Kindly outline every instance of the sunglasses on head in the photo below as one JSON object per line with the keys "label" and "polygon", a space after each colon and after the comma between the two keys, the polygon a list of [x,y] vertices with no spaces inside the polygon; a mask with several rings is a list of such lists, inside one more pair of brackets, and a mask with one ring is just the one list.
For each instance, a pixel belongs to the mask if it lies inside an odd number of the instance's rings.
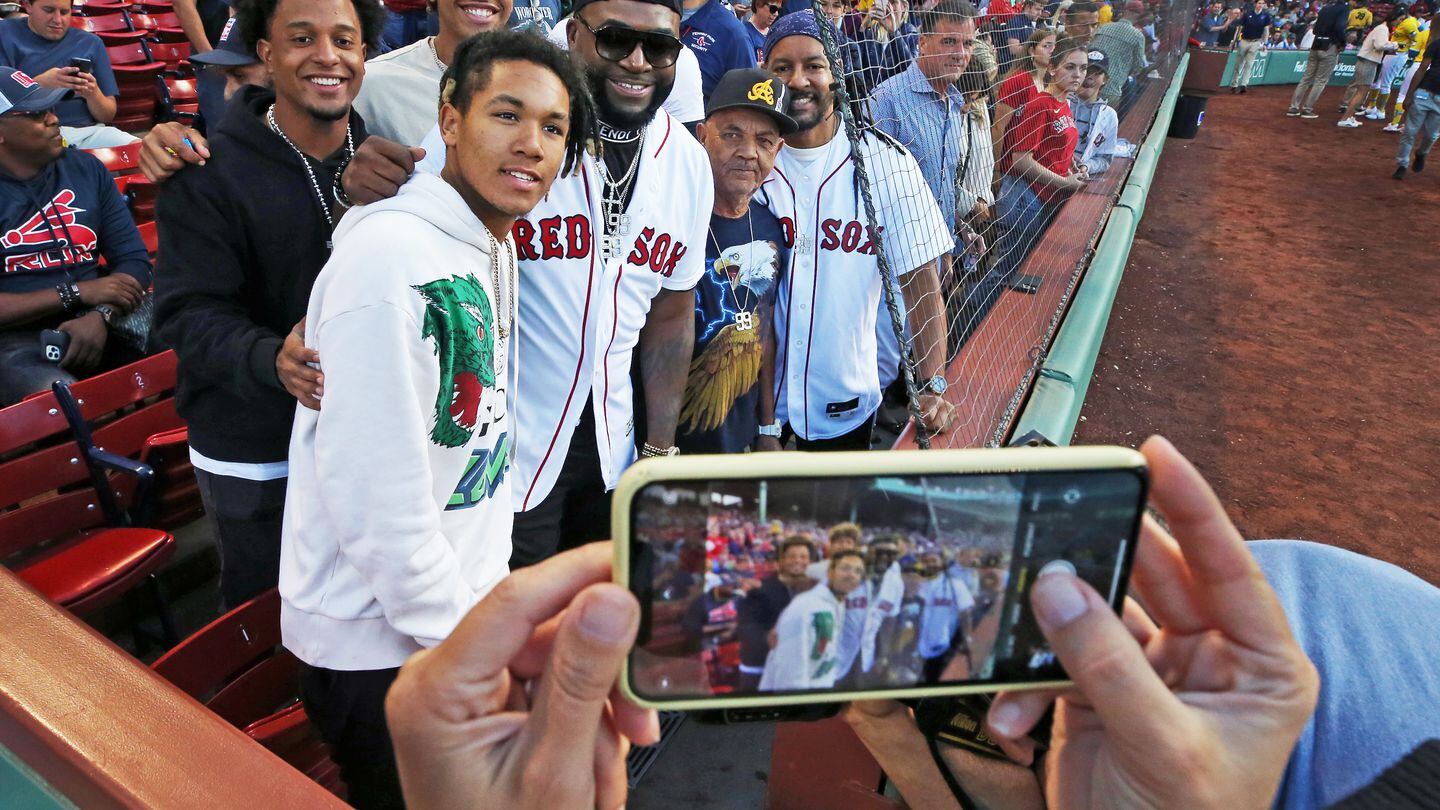
{"label": "sunglasses on head", "polygon": [[612,62],[621,62],[630,56],[639,45],[646,61],[653,68],[667,68],[675,63],[683,46],[679,39],[668,34],[641,31],[621,25],[607,24],[594,28],[576,13],[575,18],[594,36],[596,51],[603,58]]}

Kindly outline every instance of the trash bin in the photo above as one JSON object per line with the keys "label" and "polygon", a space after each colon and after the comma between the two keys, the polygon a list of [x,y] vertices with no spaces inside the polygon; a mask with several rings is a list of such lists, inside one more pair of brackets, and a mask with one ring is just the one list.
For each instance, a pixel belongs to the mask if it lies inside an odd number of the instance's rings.
{"label": "trash bin", "polygon": [[1209,98],[1183,94],[1178,97],[1168,132],[1169,137],[1191,139],[1195,138],[1203,121]]}
{"label": "trash bin", "polygon": [[1228,50],[1193,48],[1189,49],[1190,60],[1181,87],[1182,93],[1199,97],[1207,97],[1219,93],[1222,89],[1221,84],[1227,64],[1232,53]]}

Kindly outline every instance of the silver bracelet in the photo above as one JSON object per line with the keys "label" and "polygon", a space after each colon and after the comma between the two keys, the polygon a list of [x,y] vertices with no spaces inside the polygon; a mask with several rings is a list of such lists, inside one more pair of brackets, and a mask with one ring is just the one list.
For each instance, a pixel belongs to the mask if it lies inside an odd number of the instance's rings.
{"label": "silver bracelet", "polygon": [[679,448],[675,446],[663,449],[646,442],[641,449],[641,456],[645,458],[673,457],[679,454]]}

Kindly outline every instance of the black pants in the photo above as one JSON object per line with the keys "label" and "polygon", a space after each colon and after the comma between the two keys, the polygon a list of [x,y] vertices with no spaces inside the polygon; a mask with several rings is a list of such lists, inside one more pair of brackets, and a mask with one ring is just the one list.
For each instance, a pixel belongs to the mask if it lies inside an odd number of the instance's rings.
{"label": "black pants", "polygon": [[221,560],[221,592],[225,610],[232,609],[278,585],[281,536],[287,480],[256,481],[209,473],[197,468],[195,472],[208,523],[220,546]]}
{"label": "black pants", "polygon": [[349,803],[362,810],[373,808],[403,808],[404,804],[393,748],[384,713],[384,697],[398,675],[399,668],[358,671],[342,671],[313,667],[301,663],[301,696],[308,716],[328,745],[347,786]]}
{"label": "black pants", "polygon": [[592,409],[588,402],[572,438],[554,487],[536,507],[515,515],[512,536],[512,545],[511,570],[535,564],[560,552],[610,537],[610,513],[611,495],[607,490],[602,476]]}
{"label": "black pants", "polygon": [[794,437],[797,449],[801,451],[818,452],[869,450],[876,417],[876,413],[871,413],[862,423],[850,432],[829,439],[805,440],[794,433],[789,424],[785,425],[781,439],[782,445],[787,444],[790,438]]}

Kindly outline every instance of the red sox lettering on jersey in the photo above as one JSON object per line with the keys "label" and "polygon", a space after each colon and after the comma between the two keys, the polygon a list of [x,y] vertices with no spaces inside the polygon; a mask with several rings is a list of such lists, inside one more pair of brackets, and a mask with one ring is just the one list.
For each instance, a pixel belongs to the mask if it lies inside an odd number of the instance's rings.
{"label": "red sox lettering on jersey", "polygon": [[76,195],[72,189],[61,189],[49,203],[18,226],[0,235],[0,244],[6,249],[35,246],[36,252],[7,256],[5,272],[10,273],[40,270],[93,261],[98,242],[97,233],[78,221],[78,215],[86,210],[74,206]]}
{"label": "red sox lettering on jersey", "polygon": [[[631,359],[654,297],[664,290],[691,290],[704,272],[704,242],[713,205],[711,172],[705,152],[685,129],[662,109],[648,126],[633,197],[627,210],[628,232],[621,233],[619,256],[606,260],[601,205],[603,184],[589,155],[581,172],[557,178],[548,195],[511,229],[517,248],[520,287],[511,410],[517,440],[513,464],[515,509],[523,512],[538,505],[553,488],[587,399],[591,400],[604,482],[611,489],[635,456]],[[420,168],[438,174],[446,149],[434,128],[423,143],[428,156]]]}
{"label": "red sox lettering on jersey", "polygon": [[790,269],[782,275],[775,311],[776,353],[776,415],[805,440],[834,438],[850,432],[866,421],[879,405],[876,332],[881,290],[876,237],[883,246],[892,271],[902,276],[949,251],[954,246],[945,221],[912,155],[867,133],[860,141],[879,221],[871,230],[856,188],[856,178],[846,133],[842,130],[827,145],[800,152],[783,146],[763,194],[792,244]]}

